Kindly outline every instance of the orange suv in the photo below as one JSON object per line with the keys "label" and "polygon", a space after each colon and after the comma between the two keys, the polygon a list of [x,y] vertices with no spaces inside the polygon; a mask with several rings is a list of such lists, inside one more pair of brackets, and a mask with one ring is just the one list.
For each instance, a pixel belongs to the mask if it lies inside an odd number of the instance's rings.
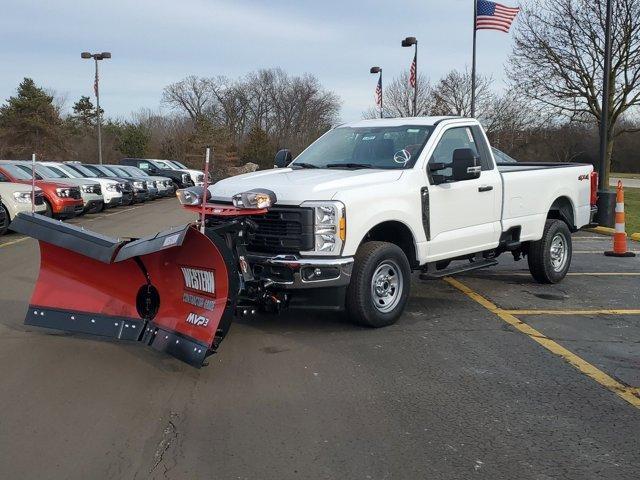
{"label": "orange suv", "polygon": [[[84,205],[79,188],[65,184],[47,180],[40,180],[36,179],[34,184],[43,191],[46,208],[46,215],[56,218],[63,219],[71,218],[83,213]],[[6,161],[0,161],[0,176],[4,177],[7,181],[26,184],[32,184],[32,179],[31,174]]]}

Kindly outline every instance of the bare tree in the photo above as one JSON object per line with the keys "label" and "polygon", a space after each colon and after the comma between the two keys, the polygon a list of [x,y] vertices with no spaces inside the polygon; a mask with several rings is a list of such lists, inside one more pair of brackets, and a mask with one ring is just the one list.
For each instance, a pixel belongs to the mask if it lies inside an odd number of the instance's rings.
{"label": "bare tree", "polygon": [[[508,74],[511,81],[531,99],[545,106],[555,113],[566,116],[572,120],[600,122],[602,114],[601,104],[604,57],[604,37],[606,0],[536,0],[530,2],[522,12],[517,25],[514,50],[509,63]],[[617,126],[619,121],[631,108],[640,105],[640,0],[613,0],[612,33],[612,67],[609,117],[604,119],[609,133],[606,160],[606,176],[604,180],[607,185],[615,137],[631,130],[626,126]]]}
{"label": "bare tree", "polygon": [[[467,70],[461,72],[457,70],[450,70],[436,85],[433,92],[434,102],[433,113],[438,115],[471,116],[472,84],[471,73]],[[494,96],[491,90],[492,78],[481,75],[477,75],[476,80],[476,108],[477,116],[481,118],[488,115],[494,100]]]}
{"label": "bare tree", "polygon": [[[414,115],[413,108],[414,89],[409,82],[409,71],[403,71],[400,76],[395,78],[383,88],[383,116],[388,118],[401,117],[410,117]],[[429,79],[425,76],[419,73],[418,80],[417,105],[417,116],[430,115],[433,108],[432,88]],[[379,109],[375,108],[371,108],[363,112],[363,118],[379,118],[380,114]]]}
{"label": "bare tree", "polygon": [[195,121],[204,115],[205,111],[210,107],[213,100],[210,80],[205,78],[201,78],[191,75],[180,81],[166,86],[163,91],[162,102],[172,108],[188,114],[191,119]]}

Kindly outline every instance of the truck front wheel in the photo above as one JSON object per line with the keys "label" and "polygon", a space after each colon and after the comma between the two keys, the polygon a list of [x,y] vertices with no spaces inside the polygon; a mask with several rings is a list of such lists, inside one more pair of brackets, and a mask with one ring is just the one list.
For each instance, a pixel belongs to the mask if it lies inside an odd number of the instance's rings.
{"label": "truck front wheel", "polygon": [[572,255],[572,246],[571,233],[566,225],[563,221],[555,219],[548,219],[545,224],[544,232],[541,239],[530,243],[528,255],[528,262],[530,273],[537,282],[547,284],[560,282],[566,275],[570,266]]}
{"label": "truck front wheel", "polygon": [[362,325],[375,328],[387,326],[395,323],[403,311],[408,299],[410,290],[411,270],[405,253],[397,246],[388,242],[372,241],[361,245],[355,255],[355,261],[350,284],[347,291],[346,304],[348,315],[354,321]]}

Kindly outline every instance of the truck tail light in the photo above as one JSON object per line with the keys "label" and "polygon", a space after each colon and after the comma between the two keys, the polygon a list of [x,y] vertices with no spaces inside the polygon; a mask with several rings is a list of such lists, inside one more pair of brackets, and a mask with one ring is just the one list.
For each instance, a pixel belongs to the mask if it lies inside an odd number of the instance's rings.
{"label": "truck tail light", "polygon": [[599,178],[597,172],[593,171],[590,176],[591,186],[590,204],[593,205],[591,206],[597,205],[598,195],[598,182]]}

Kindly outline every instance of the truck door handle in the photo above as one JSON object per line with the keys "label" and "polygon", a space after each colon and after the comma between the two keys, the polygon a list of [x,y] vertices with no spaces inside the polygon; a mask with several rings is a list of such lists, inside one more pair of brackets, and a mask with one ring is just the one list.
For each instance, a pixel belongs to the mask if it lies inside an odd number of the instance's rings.
{"label": "truck door handle", "polygon": [[483,185],[485,186],[480,186],[478,189],[479,192],[487,192],[493,190],[493,186],[487,185]]}

